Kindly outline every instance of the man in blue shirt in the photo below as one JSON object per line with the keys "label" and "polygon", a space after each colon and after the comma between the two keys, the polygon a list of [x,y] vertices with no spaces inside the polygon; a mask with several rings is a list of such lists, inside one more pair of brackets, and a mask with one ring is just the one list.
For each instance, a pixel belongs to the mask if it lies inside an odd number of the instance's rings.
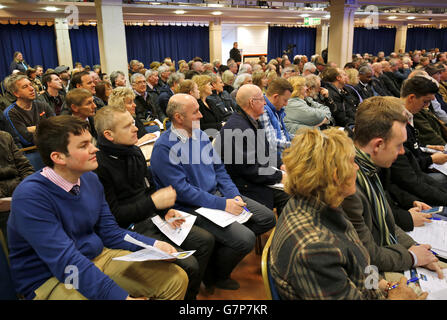
{"label": "man in blue shirt", "polygon": [[10,217],[8,223],[8,239],[10,251],[11,272],[17,293],[28,299],[133,299],[132,297],[143,299],[151,298],[160,299],[183,299],[188,282],[186,273],[177,265],[167,262],[149,261],[137,263],[116,261],[112,259],[142,248],[124,240],[124,236],[128,234],[140,241],[169,253],[176,251],[171,245],[119,228],[105,199],[103,187],[97,176],[91,171],[97,168],[96,152],[99,150],[93,145],[87,122],[72,116],[59,116],[42,120],[36,132],[36,143],[46,167],[25,179],[16,189],[13,195]]}
{"label": "man in blue shirt", "polygon": [[242,196],[227,173],[219,155],[215,152],[207,134],[200,130],[200,120],[202,116],[199,110],[199,104],[195,98],[186,94],[176,94],[170,98],[167,109],[167,115],[170,119],[172,124],[170,129],[163,133],[154,146],[151,158],[151,167],[157,189],[171,185],[177,191],[177,198],[175,208],[196,214],[195,209],[202,207],[224,210],[235,215],[241,214],[246,206],[253,215],[248,221],[243,224],[235,222],[223,228],[198,214],[196,225],[215,235],[215,246],[213,254],[209,262],[203,282],[211,293],[214,287],[230,290],[235,290],[239,288],[238,282],[230,278],[231,272],[236,266],[254,247],[256,236],[273,228],[275,224],[275,218],[273,212],[268,208],[249,198]]}

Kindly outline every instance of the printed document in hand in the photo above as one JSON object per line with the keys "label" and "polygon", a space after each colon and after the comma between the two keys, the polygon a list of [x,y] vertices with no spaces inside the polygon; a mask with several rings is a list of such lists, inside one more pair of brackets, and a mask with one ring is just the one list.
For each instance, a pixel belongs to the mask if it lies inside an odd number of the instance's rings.
{"label": "printed document in hand", "polygon": [[183,242],[189,233],[197,217],[194,215],[189,214],[185,212],[180,211],[176,210],[184,217],[185,221],[181,226],[181,227],[177,229],[173,229],[168,223],[157,215],[152,218],[151,219],[155,225],[159,228],[160,231],[164,234],[172,241],[177,245],[180,246]]}
{"label": "printed document in hand", "polygon": [[434,163],[428,167],[431,169],[434,169],[444,174],[445,175],[447,175],[447,162],[445,163],[441,165],[442,164],[436,164]]}
{"label": "printed document in hand", "polygon": [[284,190],[284,184],[282,183],[277,183],[273,185],[269,185],[267,186],[274,189],[283,190]]}
{"label": "printed document in hand", "polygon": [[136,146],[140,147],[147,144],[151,143],[157,140],[160,136],[160,131],[155,131],[157,132],[150,133],[156,136],[155,137],[151,139],[141,143]]}
{"label": "printed document in hand", "polygon": [[138,261],[161,260],[184,259],[188,257],[193,254],[195,250],[179,252],[173,254],[169,254],[155,247],[151,246],[139,241],[127,234],[125,235],[124,240],[144,248],[146,248],[124,256],[113,258],[113,260],[126,261]]}
{"label": "printed document in hand", "polygon": [[447,300],[447,269],[443,269],[444,279],[439,279],[437,273],[433,271],[428,270],[424,268],[417,267],[416,269],[412,269],[404,272],[405,278],[409,279],[415,276],[419,277],[418,283],[422,291],[428,292],[427,300]]}
{"label": "printed document in hand", "polygon": [[223,228],[235,222],[238,222],[242,224],[249,220],[252,215],[252,213],[248,211],[244,210],[240,215],[234,215],[228,212],[221,210],[207,208],[201,207],[195,211]]}
{"label": "printed document in hand", "polygon": [[447,258],[447,221],[439,220],[432,220],[432,223],[425,223],[425,225],[421,227],[414,227],[413,231],[406,233],[411,237],[417,242],[421,244],[429,244],[432,246],[432,250],[439,254],[440,257]]}

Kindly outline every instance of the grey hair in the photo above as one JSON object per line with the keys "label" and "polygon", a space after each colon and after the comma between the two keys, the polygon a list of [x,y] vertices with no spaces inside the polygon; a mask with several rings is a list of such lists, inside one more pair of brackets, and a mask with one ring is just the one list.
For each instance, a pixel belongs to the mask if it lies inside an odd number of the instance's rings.
{"label": "grey hair", "polygon": [[167,81],[168,86],[171,87],[175,84],[173,83],[178,83],[185,78],[185,76],[184,74],[179,72],[175,72],[170,75]]}
{"label": "grey hair", "polygon": [[321,78],[318,76],[314,74],[310,74],[305,76],[305,82],[307,87],[312,88],[317,87],[317,84],[321,84]]}
{"label": "grey hair", "polygon": [[158,71],[153,69],[150,69],[145,72],[145,77],[146,79],[151,76],[155,74],[159,75],[158,74]]}
{"label": "grey hair", "polygon": [[110,80],[112,85],[115,86],[115,82],[117,77],[120,75],[123,75],[121,76],[125,77],[125,74],[121,71],[117,70],[119,71],[113,71],[110,75]]}
{"label": "grey hair", "polygon": [[253,75],[246,73],[242,73],[244,74],[239,74],[234,81],[233,86],[236,89],[243,85],[243,84],[247,78],[251,78],[252,76]]}
{"label": "grey hair", "polygon": [[16,84],[19,81],[23,79],[28,79],[28,77],[26,75],[22,74],[18,74],[16,73],[6,78],[5,81],[7,90],[11,92],[12,93],[17,92],[18,88]]}
{"label": "grey hair", "polygon": [[314,72],[316,69],[316,65],[311,62],[306,62],[303,67],[303,72],[306,71]]}
{"label": "grey hair", "polygon": [[134,73],[131,77],[130,82],[131,80],[131,84],[134,84],[137,80],[137,79],[142,77],[143,78],[146,80],[145,76],[143,74],[139,73]]}
{"label": "grey hair", "polygon": [[166,72],[170,70],[170,67],[165,65],[161,65],[158,69],[158,74],[160,75],[164,72]]}
{"label": "grey hair", "polygon": [[368,66],[364,66],[359,69],[359,74],[364,74],[373,73],[372,69]]}

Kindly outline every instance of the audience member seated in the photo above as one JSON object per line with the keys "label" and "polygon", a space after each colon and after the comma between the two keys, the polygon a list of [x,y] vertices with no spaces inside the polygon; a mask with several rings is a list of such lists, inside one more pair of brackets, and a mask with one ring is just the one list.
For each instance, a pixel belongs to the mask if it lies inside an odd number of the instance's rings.
{"label": "audience member seated", "polygon": [[230,94],[231,94],[234,89],[233,84],[235,77],[235,75],[229,70],[227,70],[222,73],[222,80],[224,84],[224,90]]}
{"label": "audience member seated", "polygon": [[278,152],[279,156],[281,156],[283,150],[290,146],[291,138],[288,130],[284,122],[284,118],[286,115],[284,108],[287,104],[293,90],[292,85],[285,78],[277,78],[271,82],[265,95],[264,96],[265,102],[264,113],[259,118],[261,125],[265,132],[267,140],[272,148]]}
{"label": "audience member seated", "polygon": [[30,68],[27,69],[25,74],[31,82],[33,86],[36,91],[36,94],[39,95],[44,92],[44,88],[42,84],[41,79],[38,78],[37,75],[36,69],[30,67]]}
{"label": "audience member seated", "polygon": [[170,74],[170,75],[166,83],[166,86],[163,86],[160,92],[160,94],[158,98],[158,105],[161,111],[165,114],[167,114],[166,110],[168,102],[171,96],[175,94],[179,85],[184,79],[184,75],[181,73],[177,72],[177,73]]}
{"label": "audience member seated", "polygon": [[10,123],[12,128],[20,139],[21,143],[24,147],[34,145],[33,137],[36,127],[41,120],[55,115],[51,107],[46,103],[36,99],[36,93],[29,79],[25,75],[18,74],[8,77],[7,87],[14,95],[18,100],[4,110],[4,114]]}
{"label": "audience member seated", "polygon": [[165,187],[157,191],[147,168],[145,157],[139,148],[135,146],[137,139],[136,133],[138,129],[133,124],[133,118],[123,105],[112,105],[99,111],[95,117],[96,129],[99,134],[98,143],[100,150],[97,154],[98,167],[95,171],[104,187],[105,196],[111,210],[119,226],[123,228],[128,228],[140,234],[169,243],[178,250],[197,250],[193,255],[185,259],[179,259],[173,262],[185,270],[189,278],[189,284],[185,299],[195,299],[209,259],[212,253],[214,245],[214,238],[211,234],[194,225],[185,240],[178,246],[159,230],[157,226],[150,219],[158,214],[173,229],[179,228],[185,222],[184,218],[170,223],[169,219],[182,217],[179,212],[170,208],[175,204],[176,192],[172,187]]}
{"label": "audience member seated", "polygon": [[171,74],[171,72],[169,66],[163,65],[161,65],[158,69],[158,76],[159,78],[157,86],[159,91],[163,91],[161,90],[165,87],[170,87],[167,82]]}
{"label": "audience member seated", "polygon": [[268,84],[268,80],[267,75],[264,71],[260,70],[262,71],[257,71],[252,74],[252,83],[258,86],[262,90],[263,94],[265,94],[267,89]]}
{"label": "audience member seated", "polygon": [[221,78],[218,74],[213,74],[210,76],[211,78],[212,94],[206,100],[211,100],[215,105],[219,107],[223,116],[224,120],[227,120],[230,115],[235,111],[236,107],[236,102],[226,90],[224,90],[224,84]]}
{"label": "audience member seated", "polygon": [[[312,95],[316,95],[307,87],[307,77],[296,76],[288,79],[293,88],[292,94],[285,108],[285,114],[284,123],[289,133],[294,136],[297,130],[303,127],[311,128],[315,127],[319,128],[331,122],[331,113],[329,107],[328,107],[317,102],[312,99]],[[317,78],[319,76],[311,75]]]}
{"label": "audience member seated", "polygon": [[[11,197],[13,192],[19,183],[34,172],[34,169],[28,160],[18,148],[14,142],[13,138],[8,132],[0,131],[0,198]],[[10,206],[10,201],[4,201],[0,199],[0,228],[5,236],[6,238],[6,223],[9,216]]]}
{"label": "audience member seated", "polygon": [[[368,251],[371,259],[371,265],[377,266],[379,272],[401,272],[417,266],[424,267],[438,272],[438,276],[442,279],[442,271],[437,263],[438,259],[431,253],[429,244],[423,244],[419,245],[399,227],[395,223],[394,217],[378,174],[378,168],[389,168],[399,155],[403,155],[405,151],[403,145],[406,139],[406,128],[407,118],[404,114],[404,109],[400,101],[388,99],[374,105],[364,102],[357,108],[354,132],[354,142],[356,150],[355,162],[359,167],[356,184],[356,190],[354,194],[345,198],[342,205],[344,211],[356,230],[361,241]],[[390,279],[395,275],[390,275]]]}
{"label": "audience member seated", "polygon": [[214,134],[210,130],[206,133],[210,136],[210,139],[214,138],[219,130],[221,129],[224,123],[224,118],[225,114],[223,112],[215,103],[214,99],[207,99],[212,93],[211,77],[207,75],[197,75],[192,78],[192,81],[196,83],[199,91],[200,97],[201,98],[197,99],[199,106],[199,110],[203,117],[200,120],[200,126],[202,130],[214,129]]}
{"label": "audience member seated", "polygon": [[388,61],[384,60],[385,61],[381,61],[383,73],[379,77],[379,78],[383,83],[384,85],[392,95],[396,97],[400,97],[400,87],[398,83],[395,79],[392,72],[390,64]]}
{"label": "audience member seated", "polygon": [[355,88],[358,93],[359,93],[363,100],[368,98],[374,96],[373,88],[371,82],[372,77],[373,73],[370,67],[368,66],[364,66],[359,69],[359,83],[357,84]]}
{"label": "audience member seated", "polygon": [[[343,69],[328,67],[323,74],[322,82],[322,86],[326,88],[329,92],[329,97],[334,101],[333,107],[335,108],[330,110],[335,122],[335,125],[343,127],[354,123],[355,115],[355,106],[353,101],[348,98],[348,94],[344,88],[344,87],[347,82],[347,78],[346,73]],[[329,104],[328,107],[332,107]]]}
{"label": "audience member seated", "polygon": [[63,112],[63,114],[67,114],[75,116],[88,123],[88,128],[89,132],[94,139],[97,139],[97,133],[95,129],[94,122],[94,116],[96,112],[96,105],[94,102],[91,92],[86,89],[82,88],[71,89],[67,94],[65,103],[68,107],[66,112]]}
{"label": "audience member seated", "polygon": [[404,80],[407,79],[408,75],[410,74],[411,70],[408,65],[403,65],[402,60],[398,58],[394,58],[389,60],[390,68],[392,72],[394,79],[395,80],[397,84],[399,89],[400,89]]}
{"label": "audience member seated", "polygon": [[393,96],[393,93],[387,87],[384,83],[382,78],[383,72],[382,64],[379,62],[374,62],[371,67],[373,72],[371,80],[371,84],[373,89],[377,94],[377,95],[384,96]]}
{"label": "audience member seated", "polygon": [[65,96],[63,89],[62,81],[56,73],[45,73],[42,78],[42,82],[46,89],[37,99],[38,100],[50,105],[50,106],[55,114],[58,115],[61,113],[63,102],[64,104]]}
{"label": "audience member seated", "polygon": [[121,87],[125,87],[126,85],[126,79],[125,74],[121,71],[113,71],[110,75],[110,81],[112,85],[112,88]]}
{"label": "audience member seated", "polygon": [[[146,80],[147,88],[146,87],[151,103],[151,105],[156,106],[156,107],[159,111],[161,114],[160,106],[159,108],[158,102],[160,91],[158,85],[158,81],[159,79],[157,70],[156,70],[151,69],[146,71],[145,76]],[[163,121],[166,117],[165,113],[162,113],[161,117],[164,118],[159,121]]]}
{"label": "audience member seated", "polygon": [[86,89],[91,92],[93,96],[94,102],[98,110],[104,106],[104,104],[101,99],[100,99],[94,95],[96,94],[95,84],[92,77],[88,71],[82,71],[77,73],[72,76],[71,84],[73,89],[76,88],[82,88]]}
{"label": "audience member seated", "polygon": [[132,116],[135,122],[135,126],[138,128],[137,135],[138,140],[136,144],[137,146],[147,141],[154,139],[157,136],[153,133],[148,133],[145,128],[144,124],[136,115],[136,105],[134,101],[135,95],[131,88],[124,87],[118,87],[113,89],[112,93],[109,99],[109,104],[115,106],[124,107]]}
{"label": "audience member seated", "polygon": [[17,70],[22,73],[26,73],[26,71],[29,67],[29,66],[25,61],[21,52],[15,51],[17,52],[14,52],[13,60],[10,65],[9,68],[9,74],[12,74],[14,70]]}
{"label": "audience member seated", "polygon": [[[289,197],[282,191],[271,186],[284,181],[286,174],[277,168],[282,168],[281,154],[277,152],[276,146],[271,144],[264,129],[260,124],[259,119],[265,114],[264,105],[264,98],[259,87],[249,84],[241,87],[237,96],[238,109],[228,120],[225,126],[221,130],[214,146],[219,153],[228,173],[241,194],[262,204],[271,209],[276,208],[279,216]],[[278,82],[268,89],[277,91],[281,88],[287,91],[289,87],[284,83]]]}
{"label": "audience member seated", "polygon": [[[200,120],[201,116],[198,101],[191,96],[184,94],[177,94],[170,98],[167,114],[172,123],[171,128],[164,132],[155,143],[151,159],[151,166],[157,188],[162,188],[170,185],[176,190],[177,196],[175,208],[197,215],[196,225],[210,232],[215,238],[215,248],[209,261],[203,282],[206,286],[208,292],[212,292],[214,287],[233,290],[238,289],[240,285],[230,277],[233,270],[237,265],[254,247],[256,236],[270,230],[275,224],[275,218],[272,211],[256,202],[241,195],[239,191],[228,175],[218,156],[215,152],[207,135],[200,128]],[[253,215],[249,220],[243,224],[235,222],[225,228],[220,227],[202,216],[198,215],[194,210],[200,207],[223,210],[236,215],[243,212],[245,205]]]}
{"label": "audience member seated", "polygon": [[147,85],[146,81],[145,76],[139,73],[134,73],[131,77],[131,83],[135,96],[136,112],[136,116],[142,121],[148,121],[158,119],[162,122],[164,118],[160,119],[160,114],[157,109],[152,103],[151,97],[147,91]]}
{"label": "audience member seated", "polygon": [[241,73],[243,74],[238,74],[234,80],[233,84],[234,90],[230,93],[234,100],[235,98],[236,100],[237,91],[241,86],[247,84],[251,84],[252,82],[252,75],[248,73]]}
{"label": "audience member seated", "polygon": [[[409,120],[406,126],[407,132],[407,140],[404,144],[405,150],[405,155],[400,155],[391,167],[391,173],[392,181],[401,188],[416,196],[422,201],[430,205],[447,205],[447,191],[445,182],[446,176],[438,172],[433,172],[429,167],[433,164],[442,164],[447,162],[447,155],[442,152],[431,154],[424,153],[420,148],[422,146],[419,141],[418,134],[414,125],[413,117],[433,100],[433,93],[438,90],[436,84],[430,79],[420,76],[416,76],[405,81],[402,87],[402,100],[404,101],[407,115]],[[444,150],[444,146],[428,145],[433,149]]]}
{"label": "audience member seated", "polygon": [[355,151],[350,140],[344,133],[334,128],[324,131],[304,129],[299,131],[292,142],[292,146],[284,151],[284,160],[288,173],[285,184],[285,191],[292,196],[280,217],[279,217],[271,245],[269,259],[270,271],[280,298],[284,300],[323,299],[344,300],[385,299],[425,299],[428,293],[423,293],[418,298],[413,289],[407,287],[406,278],[402,278],[397,288],[389,291],[387,296],[387,281],[383,280],[379,281],[379,275],[375,274],[378,285],[374,288],[367,287],[365,268],[370,265],[370,257],[367,250],[362,244],[353,226],[346,218],[340,206],[344,198],[356,192],[356,174],[358,167],[354,161]]}
{"label": "audience member seated", "polygon": [[102,102],[105,106],[108,105],[108,101],[113,89],[111,84],[107,81],[100,81],[95,87],[96,95]]}
{"label": "audience member seated", "polygon": [[[114,257],[122,256],[142,248],[124,240],[124,236],[128,234],[138,240],[169,253],[177,251],[171,245],[118,227],[105,199],[103,188],[96,174],[90,172],[98,167],[95,154],[98,150],[92,143],[92,139],[86,122],[71,116],[57,116],[40,122],[36,135],[36,143],[46,166],[42,171],[33,174],[17,187],[13,195],[11,216],[8,222],[8,239],[10,254],[11,272],[16,291],[27,299],[71,300],[78,299],[183,299],[185,294],[188,282],[186,273],[179,267],[172,263],[152,261],[148,262],[128,262],[112,261]],[[73,273],[79,276],[73,279]]]}

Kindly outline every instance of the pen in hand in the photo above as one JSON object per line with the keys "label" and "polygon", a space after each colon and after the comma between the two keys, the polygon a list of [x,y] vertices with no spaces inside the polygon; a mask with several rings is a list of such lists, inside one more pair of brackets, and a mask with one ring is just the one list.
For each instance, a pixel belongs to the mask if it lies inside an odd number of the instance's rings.
{"label": "pen in hand", "polygon": [[[412,278],[407,281],[407,285],[413,282],[415,282],[419,280],[419,278],[418,277],[414,277]],[[396,284],[390,287],[389,288],[388,290],[394,289],[398,287],[399,284]]]}
{"label": "pen in hand", "polygon": [[[435,256],[439,256],[437,255],[439,254],[430,249],[427,250],[431,251]],[[418,246],[419,244],[418,243],[414,244]]]}

